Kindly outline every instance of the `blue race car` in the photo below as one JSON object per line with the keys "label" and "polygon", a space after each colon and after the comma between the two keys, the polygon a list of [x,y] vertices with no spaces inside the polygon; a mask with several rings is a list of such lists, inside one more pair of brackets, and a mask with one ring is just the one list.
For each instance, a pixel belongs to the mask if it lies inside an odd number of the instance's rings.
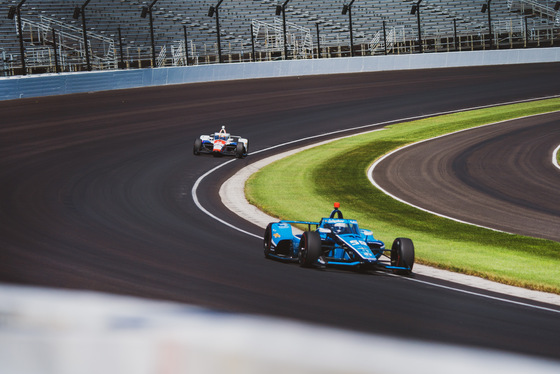
{"label": "blue race car", "polygon": [[[322,218],[320,222],[296,221],[288,221],[284,220],[268,224],[264,234],[264,254],[266,258],[290,262],[298,262],[303,267],[319,267],[323,268],[327,266],[346,267],[362,270],[386,269],[401,275],[409,275],[412,271],[415,256],[413,243],[411,239],[405,238],[396,238],[393,243],[391,249],[386,249],[383,242],[374,238],[373,234],[370,230],[360,229],[356,220],[343,218],[339,203],[335,203],[329,218]],[[293,233],[291,224],[300,224],[307,225],[308,229],[301,235]],[[316,230],[310,230],[313,225]]]}

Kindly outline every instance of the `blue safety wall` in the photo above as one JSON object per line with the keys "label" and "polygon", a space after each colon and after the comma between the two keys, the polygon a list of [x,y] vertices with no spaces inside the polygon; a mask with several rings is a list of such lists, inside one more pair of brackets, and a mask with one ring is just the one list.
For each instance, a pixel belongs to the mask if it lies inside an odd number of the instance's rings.
{"label": "blue safety wall", "polygon": [[398,70],[515,64],[550,62],[560,62],[560,48],[542,48],[540,49],[523,49],[400,55],[323,59],[223,64],[131,70],[118,70],[6,77],[0,78],[0,100],[5,100],[43,96],[68,94],[175,84],[243,79],[267,78],[293,76],[368,72]]}

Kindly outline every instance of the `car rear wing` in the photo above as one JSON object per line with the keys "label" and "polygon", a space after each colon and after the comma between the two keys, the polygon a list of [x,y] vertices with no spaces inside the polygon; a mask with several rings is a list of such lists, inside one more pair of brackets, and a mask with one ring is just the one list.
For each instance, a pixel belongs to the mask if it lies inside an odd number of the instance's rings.
{"label": "car rear wing", "polygon": [[308,226],[308,231],[311,231],[311,226],[315,226],[316,229],[320,224],[320,222],[302,221],[296,221],[282,220],[279,222],[283,223],[287,223],[294,224],[292,223],[299,224],[303,224]]}

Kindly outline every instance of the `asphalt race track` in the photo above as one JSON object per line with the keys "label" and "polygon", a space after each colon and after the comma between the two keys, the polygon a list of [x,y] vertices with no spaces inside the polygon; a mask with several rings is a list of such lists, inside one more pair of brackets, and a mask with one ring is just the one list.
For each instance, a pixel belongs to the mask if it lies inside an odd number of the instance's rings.
{"label": "asphalt race track", "polygon": [[560,200],[557,195],[560,184],[560,172],[552,163],[553,152],[560,143],[560,111],[549,114],[536,116],[474,129],[416,144],[402,151],[394,153],[379,163],[374,172],[374,179],[379,186],[401,199],[422,208],[461,220],[507,232],[560,241],[560,228],[558,221],[560,214]]}
{"label": "asphalt race track", "polygon": [[[451,285],[437,280],[417,277],[410,279],[380,274],[361,274],[333,270],[321,271],[264,260],[261,241],[230,228],[201,213],[192,201],[191,190],[198,177],[228,159],[192,155],[192,144],[199,135],[217,131],[223,123],[234,134],[249,138],[251,152],[307,136],[397,119],[471,107],[560,94],[557,78],[560,64],[547,64],[290,78],[169,86],[0,102],[2,121],[0,129],[0,197],[0,282],[93,290],[189,303],[229,312],[272,315],[359,331],[504,350],[560,359],[560,306],[540,309],[420,283],[415,280]],[[263,230],[225,210],[217,196],[220,183],[238,169],[273,152],[263,152],[229,164],[204,179],[199,189],[199,201],[213,214],[259,236]],[[460,164],[471,157],[466,147],[455,161]],[[540,205],[527,195],[525,205]],[[466,182],[479,186],[483,181]]]}

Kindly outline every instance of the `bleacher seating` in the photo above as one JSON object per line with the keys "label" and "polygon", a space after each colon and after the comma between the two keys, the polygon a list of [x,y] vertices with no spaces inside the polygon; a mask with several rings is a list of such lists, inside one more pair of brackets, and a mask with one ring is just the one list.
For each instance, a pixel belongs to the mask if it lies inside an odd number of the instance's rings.
{"label": "bleacher seating", "polygon": [[[153,9],[154,37],[157,52],[163,47],[179,43],[184,37],[183,26],[187,30],[191,55],[216,54],[216,18],[207,16],[209,7],[215,6],[218,0],[158,0]],[[121,28],[124,53],[127,59],[135,59],[137,55],[145,56],[150,49],[150,32],[148,18],[140,18],[142,8],[152,1],[128,0],[92,0],[86,7],[87,31],[114,39],[118,47],[118,28]],[[422,29],[423,38],[448,37],[454,35],[454,21],[459,35],[479,35],[487,32],[487,15],[481,12],[482,0],[424,0],[421,5]],[[381,31],[383,21],[390,27],[405,27],[409,41],[417,37],[416,16],[411,15],[411,7],[418,0],[357,0],[352,8],[354,44],[368,44],[375,34]],[[219,9],[222,47],[224,53],[248,52],[251,48],[250,25],[253,19],[273,24],[276,6],[284,1],[277,0],[224,0]],[[348,47],[349,39],[348,15],[342,15],[343,0],[290,0],[286,10],[286,17],[288,21],[315,31],[316,23],[320,23],[321,47],[342,45]],[[21,9],[22,18],[38,21],[41,15],[53,18],[71,25],[82,28],[81,19],[72,19],[74,7],[81,6],[85,0],[27,0]],[[7,18],[8,8],[21,0],[0,0],[0,35],[0,51],[19,60],[19,44],[14,21]],[[493,21],[517,20],[522,16],[517,9],[510,9],[509,4],[512,0],[495,0],[491,3]],[[38,40],[31,40],[26,30],[26,47],[36,44]],[[547,0],[538,0],[543,4],[547,4]],[[539,24],[547,21],[539,18]]]}

